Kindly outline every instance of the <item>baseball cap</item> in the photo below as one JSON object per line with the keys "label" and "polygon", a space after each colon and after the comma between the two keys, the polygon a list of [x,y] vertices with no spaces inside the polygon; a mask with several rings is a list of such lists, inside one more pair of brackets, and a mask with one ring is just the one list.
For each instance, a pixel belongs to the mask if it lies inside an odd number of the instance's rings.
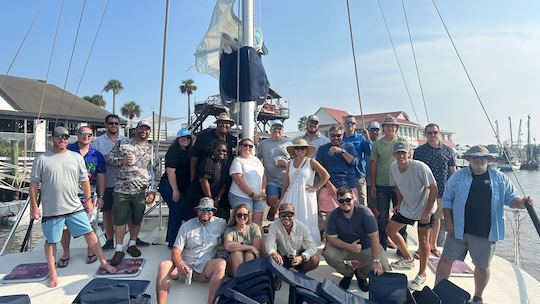
{"label": "baseball cap", "polygon": [[53,132],[53,136],[66,135],[70,136],[68,130],[64,127],[60,126],[56,126],[58,127],[55,127]]}
{"label": "baseball cap", "polygon": [[190,136],[192,135],[191,131],[185,128],[183,128],[179,130],[176,135],[177,137],[181,137]]}
{"label": "baseball cap", "polygon": [[409,150],[409,146],[407,142],[403,141],[397,141],[394,145],[394,153],[399,151],[408,152]]}
{"label": "baseball cap", "polygon": [[149,122],[145,120],[142,120],[137,123],[137,128],[141,126],[146,126],[150,128],[152,128],[150,123]]}

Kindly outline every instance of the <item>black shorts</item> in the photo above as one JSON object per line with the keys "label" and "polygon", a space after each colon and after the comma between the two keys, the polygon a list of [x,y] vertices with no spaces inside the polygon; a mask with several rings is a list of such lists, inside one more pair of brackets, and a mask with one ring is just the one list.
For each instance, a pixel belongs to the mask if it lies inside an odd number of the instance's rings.
{"label": "black shorts", "polygon": [[426,224],[424,224],[420,223],[420,220],[415,220],[405,217],[398,212],[393,215],[391,219],[392,220],[398,223],[403,224],[409,225],[413,226],[417,221],[418,223],[418,227],[424,227],[431,228],[433,227],[434,217],[433,213],[430,217],[430,221]]}
{"label": "black shorts", "polygon": [[102,209],[100,210],[105,211],[111,211],[113,206],[113,195],[114,187],[110,187],[105,189],[104,198],[104,205]]}

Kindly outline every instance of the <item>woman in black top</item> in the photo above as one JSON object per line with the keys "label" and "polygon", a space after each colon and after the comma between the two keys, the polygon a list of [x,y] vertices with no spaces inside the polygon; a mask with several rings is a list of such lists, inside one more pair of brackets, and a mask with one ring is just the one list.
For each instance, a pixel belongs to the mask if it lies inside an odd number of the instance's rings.
{"label": "woman in black top", "polygon": [[197,178],[188,188],[186,196],[186,202],[183,207],[182,220],[186,221],[197,216],[194,209],[202,197],[209,197],[213,199],[216,209],[222,204],[226,198],[226,193],[227,187],[230,183],[229,167],[227,163],[227,143],[222,140],[216,140],[213,145],[213,151],[212,155],[199,162],[197,173]]}
{"label": "woman in black top", "polygon": [[169,215],[166,240],[170,249],[174,245],[178,231],[181,225],[181,217],[182,207],[185,203],[185,197],[187,189],[189,185],[190,173],[190,161],[191,151],[193,144],[191,133],[188,129],[180,129],[177,134],[177,138],[167,151],[165,158],[165,165],[166,169],[159,185],[159,191],[161,195],[166,202],[169,208]]}

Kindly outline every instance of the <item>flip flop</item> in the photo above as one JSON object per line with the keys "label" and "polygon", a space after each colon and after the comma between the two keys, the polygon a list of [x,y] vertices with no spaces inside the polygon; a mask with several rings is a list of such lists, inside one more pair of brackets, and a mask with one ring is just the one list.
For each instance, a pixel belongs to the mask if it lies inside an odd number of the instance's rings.
{"label": "flip flop", "polygon": [[86,263],[86,264],[90,264],[95,262],[97,261],[97,257],[94,253],[94,255],[91,255],[87,256]]}
{"label": "flip flop", "polygon": [[70,258],[69,257],[67,258],[60,258],[59,261],[58,261],[56,266],[59,268],[64,268],[68,266]]}
{"label": "flip flop", "polygon": [[436,248],[434,248],[430,250],[433,255],[437,257],[440,257],[441,255],[440,251]]}
{"label": "flip flop", "polygon": [[274,221],[276,219],[275,214],[275,209],[274,207],[270,207],[270,208],[267,214],[267,220],[272,221]]}

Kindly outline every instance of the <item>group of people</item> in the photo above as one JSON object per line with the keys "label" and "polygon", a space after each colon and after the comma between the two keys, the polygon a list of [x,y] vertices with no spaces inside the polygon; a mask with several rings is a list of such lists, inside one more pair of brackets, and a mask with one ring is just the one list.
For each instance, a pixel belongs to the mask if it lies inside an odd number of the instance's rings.
{"label": "group of people", "polygon": [[[52,150],[36,158],[32,169],[30,195],[33,219],[41,218],[46,241],[45,251],[50,273],[49,287],[54,287],[58,282],[55,266],[66,267],[69,262],[69,237],[84,235],[88,245],[87,263],[98,262],[111,273],[124,257],[124,236],[129,225],[129,237],[126,252],[135,258],[142,254],[138,247],[148,245],[137,237],[146,206],[154,202],[157,190],[170,209],[166,241],[172,250],[171,259],[160,263],[156,284],[158,303],[166,302],[171,279],[190,276],[194,281],[209,281],[209,303],[214,301],[216,292],[226,275],[234,277],[239,264],[267,255],[286,267],[305,273],[319,266],[318,247],[323,240],[327,243],[322,254],[328,264],[344,276],[339,286],[347,290],[354,275],[360,289],[367,292],[369,271],[379,275],[392,268],[413,269],[415,256],[420,260],[419,271],[409,286],[420,290],[426,282],[426,266],[430,254],[441,257],[436,277],[437,282],[448,277],[454,260],[462,260],[469,251],[475,265],[475,302],[481,303],[482,292],[487,283],[494,242],[504,237],[503,204],[522,209],[533,201],[530,197],[520,198],[514,187],[504,175],[488,167],[489,152],[483,146],[474,146],[465,155],[471,166],[456,172],[453,151],[439,140],[439,125],[431,123],[424,128],[427,141],[412,153],[408,143],[397,137],[399,122],[389,115],[382,123],[370,122],[362,132],[357,132],[355,117],[346,117],[343,125],[331,126],[328,139],[319,130],[319,118],[315,115],[308,116],[305,135],[292,140],[284,137],[282,121],[271,121],[270,137],[256,144],[249,138],[238,140],[230,131],[235,122],[224,112],[217,117],[216,128],[208,128],[194,137],[188,129],[180,129],[174,142],[167,151],[163,176],[159,173],[159,160],[148,140],[151,124],[140,120],[133,138],[125,138],[118,133],[119,119],[115,114],[105,118],[107,132],[92,141],[93,130],[84,126],[78,130],[76,143],[68,145],[69,133],[63,126],[53,129]],[[94,199],[103,212],[103,221],[107,241],[101,248],[89,222],[93,217]],[[405,225],[418,225],[419,250],[412,255],[407,249]],[[436,247],[442,218],[447,236],[442,255]],[[385,251],[394,246],[402,258],[390,264]],[[264,204],[270,207],[266,218],[273,222],[267,227],[262,227]],[[107,249],[116,249],[109,265],[102,252]],[[56,244],[61,241],[63,256],[56,262]],[[39,183],[41,187],[42,216],[37,200]]]}

